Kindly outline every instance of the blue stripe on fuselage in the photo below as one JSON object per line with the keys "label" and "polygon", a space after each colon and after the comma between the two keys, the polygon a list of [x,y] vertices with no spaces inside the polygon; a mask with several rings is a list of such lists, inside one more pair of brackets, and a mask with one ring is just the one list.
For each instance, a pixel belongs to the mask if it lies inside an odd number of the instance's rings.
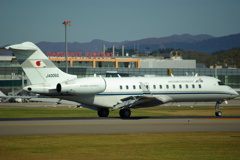
{"label": "blue stripe on fuselage", "polygon": [[175,93],[101,93],[96,95],[101,96],[125,96],[123,95],[128,96],[132,96],[139,95],[137,96],[142,95],[140,96],[147,95],[192,95],[190,94],[198,95],[196,94],[202,95],[200,94],[209,95],[214,95],[212,94],[218,95],[216,94],[225,95],[234,95],[230,93],[213,92],[190,92],[192,93],[187,92],[186,94],[186,92],[182,93],[177,93],[173,92]]}

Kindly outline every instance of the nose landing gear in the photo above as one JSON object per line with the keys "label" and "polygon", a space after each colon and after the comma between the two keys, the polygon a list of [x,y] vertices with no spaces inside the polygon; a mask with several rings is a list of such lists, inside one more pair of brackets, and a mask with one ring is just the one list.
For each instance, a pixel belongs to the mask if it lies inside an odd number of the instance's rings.
{"label": "nose landing gear", "polygon": [[222,116],[222,112],[219,110],[221,109],[220,104],[224,101],[217,101],[215,105],[215,116],[219,117]]}

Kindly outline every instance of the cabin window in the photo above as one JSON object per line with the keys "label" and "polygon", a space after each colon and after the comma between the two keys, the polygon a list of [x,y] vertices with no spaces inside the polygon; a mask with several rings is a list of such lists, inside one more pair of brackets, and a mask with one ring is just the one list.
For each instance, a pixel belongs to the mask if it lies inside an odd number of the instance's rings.
{"label": "cabin window", "polygon": [[156,85],[153,85],[153,88],[156,89]]}
{"label": "cabin window", "polygon": [[199,84],[199,88],[201,88],[201,84]]}
{"label": "cabin window", "polygon": [[126,85],[126,89],[129,89],[129,87],[130,86]]}
{"label": "cabin window", "polygon": [[166,88],[169,89],[169,85],[166,85]]}
{"label": "cabin window", "polygon": [[133,89],[136,89],[136,87],[137,86],[133,85]]}
{"label": "cabin window", "polygon": [[175,89],[175,85],[173,85],[173,89]]}
{"label": "cabin window", "polygon": [[150,86],[146,85],[146,88],[149,89],[149,87]]}
{"label": "cabin window", "polygon": [[219,81],[218,84],[219,85],[225,85],[223,82]]}
{"label": "cabin window", "polygon": [[179,88],[182,89],[182,85],[179,85]]}
{"label": "cabin window", "polygon": [[186,83],[186,87],[188,90],[188,85]]}
{"label": "cabin window", "polygon": [[159,85],[159,88],[162,89],[162,85]]}
{"label": "cabin window", "polygon": [[141,89],[141,85],[139,85],[139,89]]}
{"label": "cabin window", "polygon": [[121,91],[123,88],[121,84],[120,87]]}
{"label": "cabin window", "polygon": [[195,88],[195,85],[193,83],[192,88]]}

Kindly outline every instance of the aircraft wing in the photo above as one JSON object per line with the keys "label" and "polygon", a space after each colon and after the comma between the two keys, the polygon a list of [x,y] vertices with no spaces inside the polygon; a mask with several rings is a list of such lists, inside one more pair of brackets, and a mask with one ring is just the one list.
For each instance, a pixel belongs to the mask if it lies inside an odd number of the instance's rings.
{"label": "aircraft wing", "polygon": [[12,96],[0,95],[0,98],[2,98],[3,102],[7,102],[8,100],[12,98],[16,99],[20,98],[21,99],[28,99],[37,98],[37,96]]}
{"label": "aircraft wing", "polygon": [[120,100],[123,102],[116,104],[113,108],[113,110],[120,108],[134,108],[149,107],[164,104],[172,101],[173,99],[170,97],[166,95],[152,96],[154,95],[145,95],[141,96],[130,96]]}
{"label": "aircraft wing", "polygon": [[163,103],[161,104],[169,103],[167,102],[172,102],[173,99],[169,96],[165,95],[161,95],[157,96],[154,96],[155,98],[161,102]]}
{"label": "aircraft wing", "polygon": [[59,104],[63,104],[72,105],[78,106],[81,104],[76,102],[66,100],[62,100],[57,98],[44,98],[37,96],[0,96],[0,98],[1,98],[5,99],[2,101],[5,102],[9,100],[11,98],[16,98],[14,99],[18,98],[27,99],[30,101],[34,101],[35,103],[35,101],[44,102],[52,102],[54,107]]}
{"label": "aircraft wing", "polygon": [[170,102],[173,100],[170,96],[164,95],[153,95],[148,88],[144,83],[140,82],[140,85],[142,89],[143,95],[139,96],[131,96],[121,99],[121,103],[116,104],[113,108],[113,110],[120,108],[135,108],[148,107],[155,106]]}
{"label": "aircraft wing", "polygon": [[37,98],[39,96],[0,96],[0,98],[22,98],[26,99]]}

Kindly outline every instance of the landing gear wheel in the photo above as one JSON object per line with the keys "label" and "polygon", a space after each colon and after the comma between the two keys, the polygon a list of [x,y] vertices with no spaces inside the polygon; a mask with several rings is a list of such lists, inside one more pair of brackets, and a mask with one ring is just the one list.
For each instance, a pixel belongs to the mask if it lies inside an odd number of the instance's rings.
{"label": "landing gear wheel", "polygon": [[100,108],[98,111],[98,116],[101,117],[108,117],[109,113],[109,109],[105,108]]}
{"label": "landing gear wheel", "polygon": [[123,118],[129,118],[131,115],[131,110],[129,109],[121,109],[119,113],[120,117]]}
{"label": "landing gear wheel", "polygon": [[218,117],[222,116],[222,112],[221,111],[217,111],[216,110],[215,115]]}
{"label": "landing gear wheel", "polygon": [[224,101],[217,101],[215,107],[215,116],[219,117],[222,116],[222,112],[219,110],[221,109],[220,104]]}

